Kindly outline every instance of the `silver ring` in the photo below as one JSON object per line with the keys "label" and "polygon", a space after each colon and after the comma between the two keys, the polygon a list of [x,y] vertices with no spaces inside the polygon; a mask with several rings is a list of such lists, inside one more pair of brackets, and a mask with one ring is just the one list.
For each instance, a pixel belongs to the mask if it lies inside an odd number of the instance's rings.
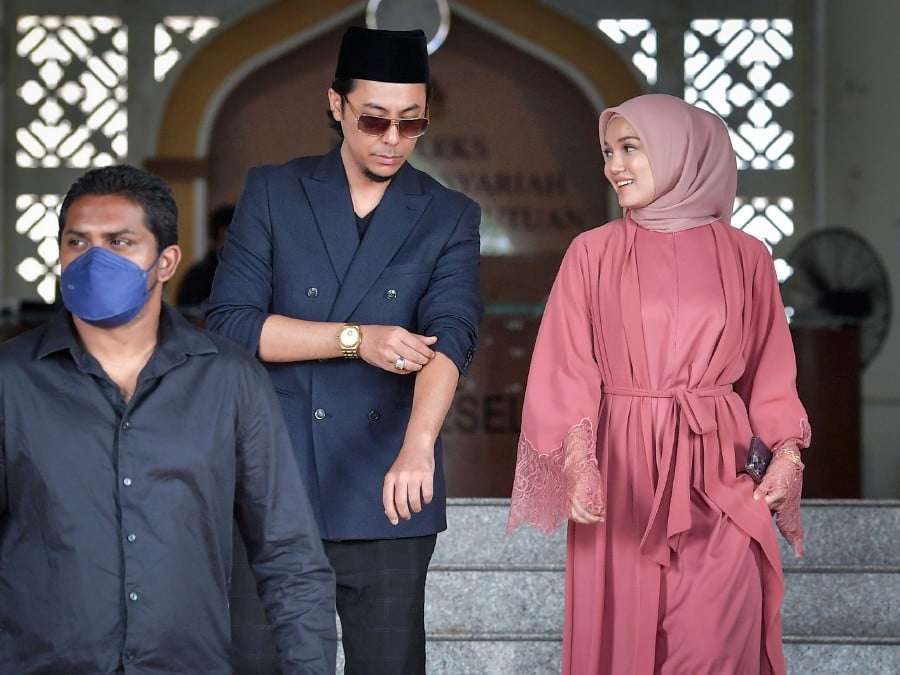
{"label": "silver ring", "polygon": [[405,369],[406,362],[404,358],[402,357],[398,357],[396,361],[394,363],[394,367],[399,370],[401,370],[401,371]]}

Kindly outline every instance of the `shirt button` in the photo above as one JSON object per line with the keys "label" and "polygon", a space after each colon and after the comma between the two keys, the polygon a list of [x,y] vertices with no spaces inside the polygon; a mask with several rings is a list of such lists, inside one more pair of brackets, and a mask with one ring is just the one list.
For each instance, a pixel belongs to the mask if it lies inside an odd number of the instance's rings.
{"label": "shirt button", "polygon": [[127,487],[132,485],[132,479],[129,477],[125,477],[122,482],[123,482],[123,485]]}
{"label": "shirt button", "polygon": [[320,409],[316,409],[314,413],[314,417],[318,420],[323,420],[326,416],[324,409],[318,408]]}
{"label": "shirt button", "polygon": [[130,427],[130,422],[126,421],[124,423],[123,421],[121,428],[124,430],[128,430]]}
{"label": "shirt button", "polygon": [[131,543],[132,543],[136,541],[136,535],[133,533],[132,533],[127,536],[127,541]]}
{"label": "shirt button", "polygon": [[315,287],[311,287],[307,289],[306,293],[309,298],[313,298],[317,297],[319,290]]}
{"label": "shirt button", "polygon": [[397,295],[397,291],[394,289],[388,289],[385,293],[384,295],[386,299],[391,300],[392,300],[396,299]]}
{"label": "shirt button", "polygon": [[124,656],[125,660],[129,661],[133,660],[134,656],[132,652],[128,651],[127,650],[124,654]]}
{"label": "shirt button", "polygon": [[369,411],[368,416],[369,420],[374,421],[379,419],[380,418],[380,414],[377,410],[373,410]]}
{"label": "shirt button", "polygon": [[132,591],[133,592],[130,592],[128,598],[132,601],[137,601],[139,597],[137,593]]}

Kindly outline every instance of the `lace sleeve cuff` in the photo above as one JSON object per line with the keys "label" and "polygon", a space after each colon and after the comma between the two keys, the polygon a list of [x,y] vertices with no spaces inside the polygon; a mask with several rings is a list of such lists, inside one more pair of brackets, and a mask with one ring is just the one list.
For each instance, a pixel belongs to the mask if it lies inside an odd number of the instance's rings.
{"label": "lace sleeve cuff", "polygon": [[541,453],[523,434],[520,438],[507,532],[512,533],[521,523],[528,523],[547,534],[552,533],[567,519],[570,507],[570,498],[574,496],[592,512],[603,513],[601,479],[597,462],[592,426],[589,420],[584,419],[568,431],[561,444],[547,453]]}
{"label": "lace sleeve cuff", "polygon": [[804,468],[799,451],[787,443],[777,450],[760,486],[760,490],[765,494],[775,491],[785,490],[785,497],[775,516],[778,529],[792,548],[795,556],[799,558],[803,552],[804,536],[800,504],[801,500],[803,470]]}
{"label": "lace sleeve cuff", "polygon": [[798,450],[808,448],[811,443],[811,428],[807,419],[803,418],[800,422],[799,434],[785,440],[779,447],[779,449],[789,449]]}

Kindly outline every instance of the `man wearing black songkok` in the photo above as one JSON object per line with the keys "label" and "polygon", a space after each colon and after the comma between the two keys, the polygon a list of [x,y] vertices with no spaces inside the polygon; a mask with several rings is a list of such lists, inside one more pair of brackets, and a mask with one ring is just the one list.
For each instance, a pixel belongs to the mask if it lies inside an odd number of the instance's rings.
{"label": "man wearing black songkok", "polygon": [[238,341],[265,362],[279,395],[328,555],[337,577],[337,609],[341,621],[347,674],[408,674],[425,672],[424,599],[426,573],[438,533],[446,528],[444,473],[439,433],[461,373],[465,375],[474,352],[482,313],[478,279],[480,207],[468,197],[448,189],[406,161],[429,122],[430,73],[423,31],[384,31],[350,27],[342,39],[334,81],[328,91],[329,119],[343,141],[332,153],[249,171],[206,308],[208,327]]}

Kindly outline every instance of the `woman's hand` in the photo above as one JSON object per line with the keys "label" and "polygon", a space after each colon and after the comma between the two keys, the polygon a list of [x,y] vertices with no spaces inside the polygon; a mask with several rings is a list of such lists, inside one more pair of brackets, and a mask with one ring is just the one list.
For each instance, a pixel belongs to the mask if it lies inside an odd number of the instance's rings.
{"label": "woman's hand", "polygon": [[570,508],[569,519],[580,524],[593,524],[604,521],[604,517],[602,513],[595,513],[591,511],[576,497],[570,497]]}
{"label": "woman's hand", "polygon": [[776,524],[780,532],[792,547],[796,557],[802,556],[803,542],[802,513],[800,507],[803,467],[799,452],[795,448],[789,447],[776,451],[763,479],[752,495],[755,500],[765,498],[768,507],[776,516]]}
{"label": "woman's hand", "polygon": [[774,487],[766,485],[765,478],[762,483],[757,487],[753,494],[753,499],[758,500],[764,497],[769,510],[773,513],[778,513],[785,504],[787,496],[787,488],[783,487]]}
{"label": "woman's hand", "polygon": [[753,499],[758,500],[764,498],[770,511],[777,514],[784,508],[792,492],[797,492],[796,496],[798,503],[803,467],[799,452],[792,448],[783,448],[775,452],[771,462],[758,487],[754,490]]}

